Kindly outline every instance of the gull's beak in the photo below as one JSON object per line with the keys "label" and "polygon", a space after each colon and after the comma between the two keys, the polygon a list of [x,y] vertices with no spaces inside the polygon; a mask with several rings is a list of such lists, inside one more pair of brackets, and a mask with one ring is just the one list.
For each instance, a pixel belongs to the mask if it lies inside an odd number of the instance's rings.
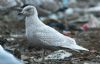
{"label": "gull's beak", "polygon": [[23,12],[19,12],[18,15],[23,15]]}
{"label": "gull's beak", "polygon": [[18,8],[17,11],[18,9],[18,15],[23,15],[22,8]]}

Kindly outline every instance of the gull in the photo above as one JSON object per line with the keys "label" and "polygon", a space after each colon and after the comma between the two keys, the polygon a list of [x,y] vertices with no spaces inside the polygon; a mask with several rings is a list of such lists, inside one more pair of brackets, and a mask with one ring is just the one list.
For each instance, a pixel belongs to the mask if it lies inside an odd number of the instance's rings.
{"label": "gull", "polygon": [[22,62],[15,57],[10,53],[4,50],[4,49],[0,44],[0,64],[23,64],[23,62]]}
{"label": "gull", "polygon": [[26,34],[27,39],[30,41],[29,45],[37,48],[41,48],[45,49],[50,48],[51,49],[56,48],[60,48],[58,47],[63,48],[68,48],[74,50],[80,50],[89,51],[89,50],[81,46],[77,45],[76,41],[72,38],[67,36],[65,36],[54,29],[46,25],[39,19],[37,9],[33,6],[29,5],[25,7],[24,7],[20,13],[24,15],[25,16],[25,20]]}
{"label": "gull", "polygon": [[29,43],[33,46],[40,47],[38,48],[42,47],[46,48],[44,47],[57,47],[68,48],[74,50],[81,50],[90,51],[88,49],[84,48],[81,46],[77,45],[76,41],[72,38],[67,36],[65,36],[54,29],[44,24],[38,17],[38,13],[35,7],[30,5],[29,5],[25,7],[24,7],[22,11],[21,12],[24,16],[25,14],[25,19],[26,33],[27,39],[31,42]]}

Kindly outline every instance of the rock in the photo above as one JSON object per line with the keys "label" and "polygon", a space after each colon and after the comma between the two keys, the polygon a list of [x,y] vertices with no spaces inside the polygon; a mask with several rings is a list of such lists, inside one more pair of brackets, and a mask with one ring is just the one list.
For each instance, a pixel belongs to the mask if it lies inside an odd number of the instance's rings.
{"label": "rock", "polygon": [[67,56],[67,58],[73,55],[72,54],[72,53],[67,52],[63,50],[59,50],[57,51],[56,51],[52,53],[45,57],[45,60],[64,60]]}

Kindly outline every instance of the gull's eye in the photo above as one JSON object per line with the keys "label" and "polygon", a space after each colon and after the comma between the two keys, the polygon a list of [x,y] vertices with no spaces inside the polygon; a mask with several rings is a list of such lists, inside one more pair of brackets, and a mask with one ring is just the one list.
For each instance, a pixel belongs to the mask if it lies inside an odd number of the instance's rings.
{"label": "gull's eye", "polygon": [[27,9],[26,10],[26,11],[30,11],[32,9],[29,8]]}

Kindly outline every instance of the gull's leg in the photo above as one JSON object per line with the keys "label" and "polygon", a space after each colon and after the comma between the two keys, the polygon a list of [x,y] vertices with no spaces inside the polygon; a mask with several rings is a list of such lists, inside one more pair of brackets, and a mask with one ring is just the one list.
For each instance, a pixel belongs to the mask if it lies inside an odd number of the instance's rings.
{"label": "gull's leg", "polygon": [[44,62],[45,58],[45,49],[42,49],[42,62]]}

